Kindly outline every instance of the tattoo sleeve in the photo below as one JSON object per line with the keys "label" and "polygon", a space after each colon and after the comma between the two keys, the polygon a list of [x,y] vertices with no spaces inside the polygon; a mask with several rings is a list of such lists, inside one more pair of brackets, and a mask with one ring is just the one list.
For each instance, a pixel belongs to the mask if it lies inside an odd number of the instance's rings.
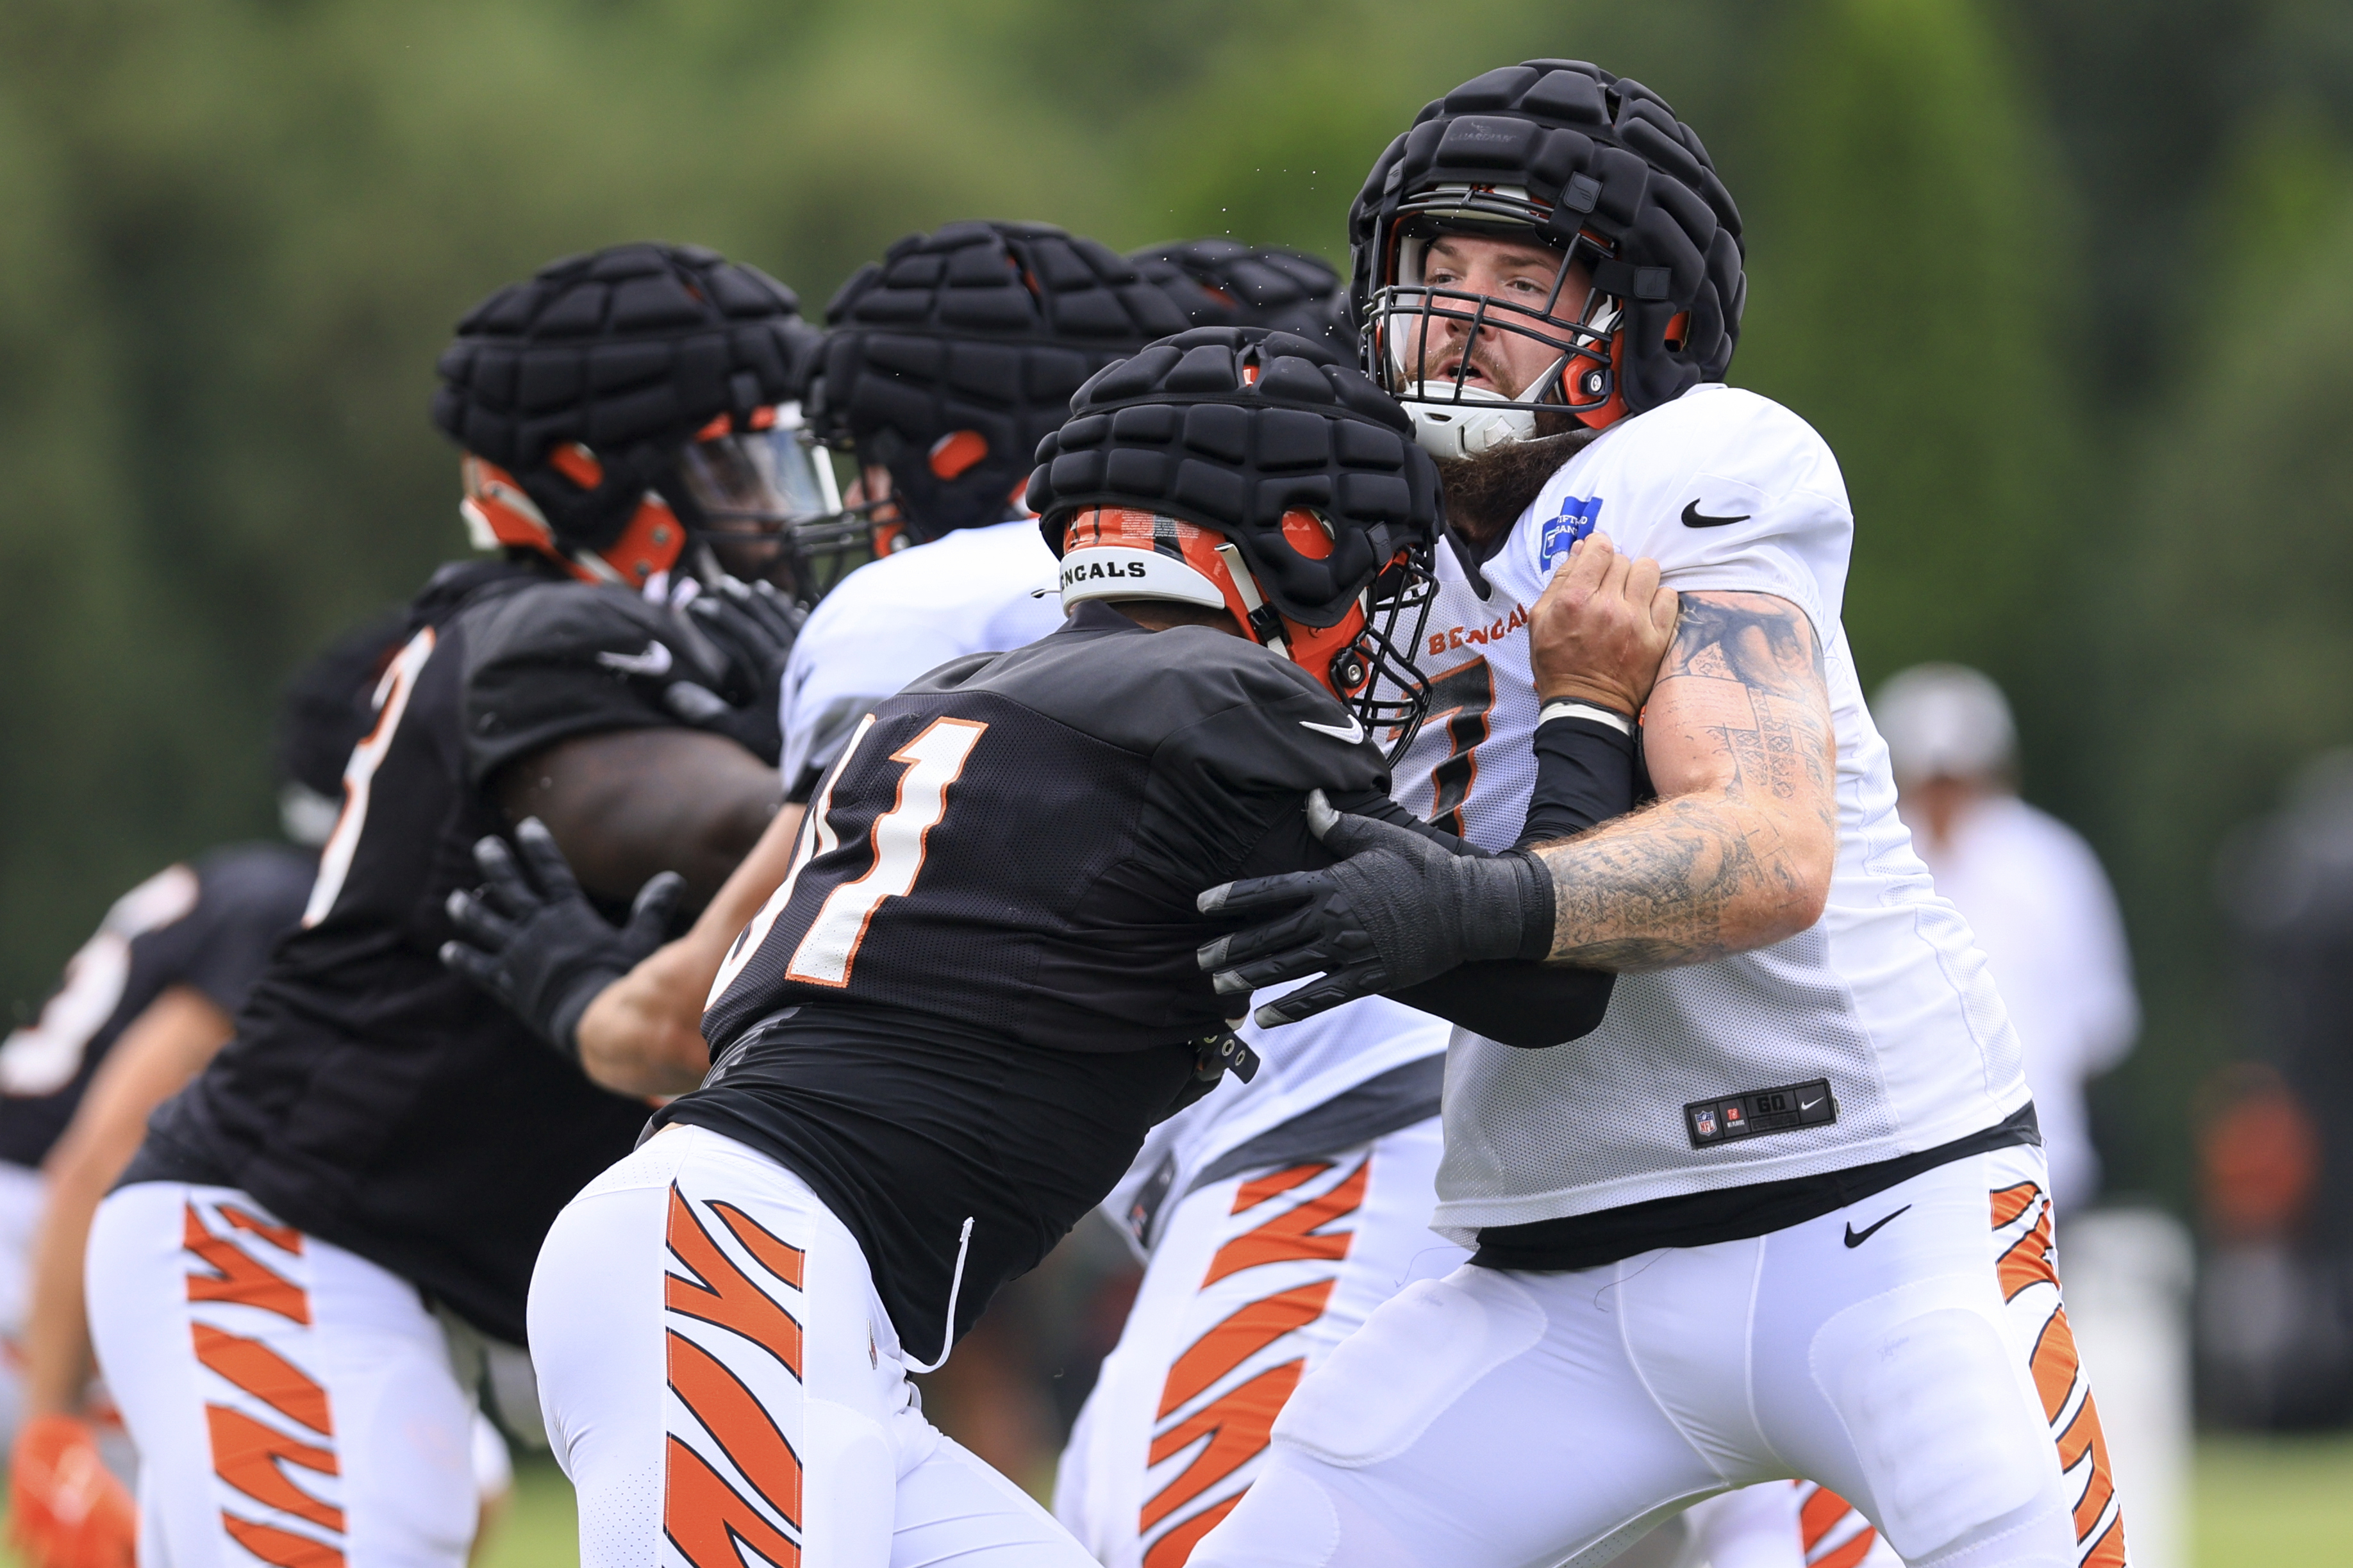
{"label": "tattoo sleeve", "polygon": [[1683,595],[1680,622],[1644,717],[1645,757],[1662,798],[1653,805],[1571,840],[1537,848],[1555,879],[1555,960],[1620,972],[1694,963],[1781,940],[1819,919],[1836,851],[1835,743],[1820,642],[1803,612],[1778,596],[1704,591]]}

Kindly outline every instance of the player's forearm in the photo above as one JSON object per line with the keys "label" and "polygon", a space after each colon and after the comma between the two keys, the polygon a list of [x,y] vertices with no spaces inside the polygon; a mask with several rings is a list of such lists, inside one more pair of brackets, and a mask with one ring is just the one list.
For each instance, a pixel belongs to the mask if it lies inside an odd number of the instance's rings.
{"label": "player's forearm", "polygon": [[27,1416],[79,1414],[92,1360],[83,1291],[83,1264],[90,1226],[98,1206],[138,1151],[151,1113],[198,1072],[230,1035],[231,1020],[209,998],[187,986],[169,987],[122,1035],[90,1085],[66,1131],[43,1164],[47,1191],[35,1243],[27,1318],[22,1342]]}
{"label": "player's forearm", "polygon": [[1767,945],[1805,930],[1820,918],[1826,899],[1836,838],[1820,819],[1717,796],[1686,795],[1660,803],[1567,843],[1541,847],[1535,851],[1553,875],[1556,902],[1552,961],[1622,972],[1656,969],[1699,963]]}
{"label": "player's forearm", "polygon": [[738,865],[686,935],[662,947],[591,1002],[575,1030],[583,1068],[595,1082],[617,1092],[651,1095],[679,1094],[697,1086],[709,1065],[700,1021],[708,992],[735,937],[778,888],[788,871],[804,808],[787,804],[777,812],[750,854]]}
{"label": "player's forearm", "polygon": [[493,789],[512,817],[537,816],[546,824],[583,886],[606,900],[628,900],[652,875],[670,868],[686,877],[690,906],[714,897],[772,822],[781,793],[774,772],[732,740],[697,731],[675,728],[605,732],[570,739],[512,764],[494,781]]}
{"label": "player's forearm", "polygon": [[26,1417],[79,1414],[91,1359],[82,1283],[82,1264],[95,1208],[137,1145],[117,1152],[89,1152],[101,1157],[71,1159],[52,1173],[35,1249],[28,1315],[22,1343]]}

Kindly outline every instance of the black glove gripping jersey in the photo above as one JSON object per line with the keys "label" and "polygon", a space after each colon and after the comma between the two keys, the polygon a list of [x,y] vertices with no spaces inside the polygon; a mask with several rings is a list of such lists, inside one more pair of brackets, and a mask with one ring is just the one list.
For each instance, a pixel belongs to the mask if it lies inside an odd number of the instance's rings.
{"label": "black glove gripping jersey", "polygon": [[189,1089],[156,1113],[146,1145],[123,1180],[195,1180],[241,1188],[289,1223],[394,1270],[489,1333],[520,1344],[531,1265],[554,1214],[594,1175],[628,1151],[644,1121],[644,1103],[598,1089],[497,1001],[441,964],[438,949],[455,934],[444,909],[448,894],[479,881],[472,844],[509,826],[484,784],[500,767],[561,740],[595,731],[680,725],[661,701],[665,680],[713,679],[680,616],[621,590],[569,583],[540,563],[492,562],[444,568],[412,607],[409,637],[378,687],[378,721],[346,769],[346,803],[298,931],[282,944],[237,1021],[237,1036]]}
{"label": "black glove gripping jersey", "polygon": [[[1381,749],[1312,677],[1268,648],[1201,626],[1148,632],[1105,605],[1085,603],[1057,633],[1021,649],[951,661],[878,706],[851,738],[811,804],[794,871],[732,952],[704,1026],[716,1065],[705,1084],[654,1118],[705,1126],[758,1147],[806,1179],[860,1239],[905,1347],[926,1361],[976,1319],[997,1287],[1033,1265],[1112,1185],[1192,1077],[1198,1046],[1247,999],[1219,996],[1194,953],[1227,926],[1197,912],[1197,894],[1219,881],[1330,864],[1308,829],[1303,801],[1319,786],[1345,807],[1412,821],[1388,800]],[[1569,1038],[1599,1022],[1609,977],[1534,964],[1516,966]],[[945,1321],[962,1226],[975,1221],[952,1331]]]}
{"label": "black glove gripping jersey", "polygon": [[295,926],[315,876],[315,857],[286,844],[257,843],[227,847],[160,872],[116,901],[100,929],[69,963],[64,980],[34,1022],[11,1033],[0,1049],[0,1161],[37,1169],[61,1135],[100,1065],[125,1030],[167,989],[191,986],[232,1017],[241,1009],[278,941]]}

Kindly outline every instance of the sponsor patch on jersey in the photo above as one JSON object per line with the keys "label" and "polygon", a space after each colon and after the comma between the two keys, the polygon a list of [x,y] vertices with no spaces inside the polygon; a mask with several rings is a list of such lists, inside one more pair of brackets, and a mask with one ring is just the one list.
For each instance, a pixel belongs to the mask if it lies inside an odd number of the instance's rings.
{"label": "sponsor patch on jersey", "polygon": [[1564,501],[1560,513],[1542,526],[1539,567],[1547,571],[1578,542],[1594,531],[1603,500],[1598,496],[1585,499],[1571,498]]}
{"label": "sponsor patch on jersey", "polygon": [[1757,1136],[1831,1123],[1836,1121],[1837,1106],[1827,1079],[1692,1103],[1684,1107],[1687,1130],[1694,1148],[1706,1148]]}

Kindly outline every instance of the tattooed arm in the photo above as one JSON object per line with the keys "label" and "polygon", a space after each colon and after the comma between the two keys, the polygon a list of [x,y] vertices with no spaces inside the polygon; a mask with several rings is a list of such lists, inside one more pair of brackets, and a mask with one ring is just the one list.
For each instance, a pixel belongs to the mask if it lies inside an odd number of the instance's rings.
{"label": "tattooed arm", "polygon": [[1536,847],[1555,884],[1554,961],[1620,971],[1672,968],[1767,945],[1806,929],[1819,918],[1826,900],[1836,850],[1835,744],[1820,644],[1805,614],[1784,598],[1754,593],[1698,592],[1683,595],[1681,619],[1643,719],[1644,753],[1659,802],[1572,840]]}

